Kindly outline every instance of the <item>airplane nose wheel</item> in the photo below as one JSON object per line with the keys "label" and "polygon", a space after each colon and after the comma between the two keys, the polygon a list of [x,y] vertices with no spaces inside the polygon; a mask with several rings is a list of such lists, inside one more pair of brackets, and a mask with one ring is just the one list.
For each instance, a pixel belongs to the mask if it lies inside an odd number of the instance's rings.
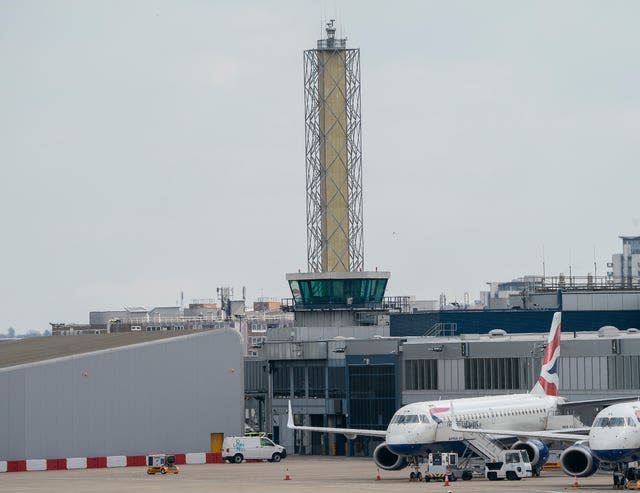
{"label": "airplane nose wheel", "polygon": [[410,475],[410,480],[412,481],[416,480],[417,481],[422,481],[422,476],[421,472],[417,471],[418,472],[411,472]]}
{"label": "airplane nose wheel", "polygon": [[419,469],[421,464],[421,458],[418,456],[414,456],[409,459],[409,464],[413,470],[409,477],[410,481],[422,481],[423,476]]}

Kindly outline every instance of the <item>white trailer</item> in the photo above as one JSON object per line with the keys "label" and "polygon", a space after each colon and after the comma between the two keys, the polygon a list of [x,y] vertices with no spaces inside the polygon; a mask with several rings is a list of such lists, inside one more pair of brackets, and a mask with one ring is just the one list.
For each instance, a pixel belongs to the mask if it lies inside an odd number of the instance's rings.
{"label": "white trailer", "polygon": [[424,474],[424,481],[444,481],[446,475],[450,481],[454,481],[458,479],[467,480],[472,480],[472,471],[464,468],[460,467],[458,453],[431,453],[428,455],[427,468]]}

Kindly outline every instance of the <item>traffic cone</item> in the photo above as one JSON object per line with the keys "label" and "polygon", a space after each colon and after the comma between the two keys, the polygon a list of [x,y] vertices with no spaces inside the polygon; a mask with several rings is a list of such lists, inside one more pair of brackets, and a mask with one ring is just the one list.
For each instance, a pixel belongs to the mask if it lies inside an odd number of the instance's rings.
{"label": "traffic cone", "polygon": [[382,479],[380,475],[379,468],[377,470],[377,474],[375,478],[376,481],[380,481]]}
{"label": "traffic cone", "polygon": [[284,476],[283,480],[291,480],[291,478],[288,471],[288,469],[287,467],[285,477]]}
{"label": "traffic cone", "polygon": [[576,488],[580,486],[579,485],[576,475],[574,475],[574,480],[572,484],[572,487]]}
{"label": "traffic cone", "polygon": [[445,473],[443,486],[448,487],[449,485],[449,475]]}

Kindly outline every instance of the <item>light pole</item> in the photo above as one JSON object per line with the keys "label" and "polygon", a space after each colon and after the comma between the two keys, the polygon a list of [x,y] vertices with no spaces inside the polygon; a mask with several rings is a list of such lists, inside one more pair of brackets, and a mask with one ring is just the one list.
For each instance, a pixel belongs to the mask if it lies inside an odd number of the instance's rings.
{"label": "light pole", "polygon": [[535,358],[546,349],[547,343],[534,343],[534,344],[530,352],[530,356],[531,362],[530,364],[531,368],[531,384],[529,385],[529,389],[533,388],[536,382],[535,377],[536,377],[535,368]]}

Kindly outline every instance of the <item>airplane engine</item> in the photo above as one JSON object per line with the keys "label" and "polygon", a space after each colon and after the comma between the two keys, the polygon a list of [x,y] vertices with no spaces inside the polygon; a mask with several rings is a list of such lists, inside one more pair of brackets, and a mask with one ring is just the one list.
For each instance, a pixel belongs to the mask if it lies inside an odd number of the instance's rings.
{"label": "airplane engine", "polygon": [[407,466],[407,462],[406,457],[400,456],[394,453],[387,447],[386,443],[383,442],[375,448],[373,455],[374,460],[377,466],[385,470],[399,470]]}
{"label": "airplane engine", "polygon": [[518,441],[512,445],[511,449],[518,450],[525,450],[527,453],[533,469],[539,472],[543,465],[547,462],[549,454],[549,449],[543,442],[537,439],[531,439],[527,440]]}
{"label": "airplane engine", "polygon": [[564,473],[570,476],[585,477],[591,476],[598,470],[599,464],[599,459],[593,455],[590,449],[586,445],[576,444],[564,450],[560,457],[560,464]]}

